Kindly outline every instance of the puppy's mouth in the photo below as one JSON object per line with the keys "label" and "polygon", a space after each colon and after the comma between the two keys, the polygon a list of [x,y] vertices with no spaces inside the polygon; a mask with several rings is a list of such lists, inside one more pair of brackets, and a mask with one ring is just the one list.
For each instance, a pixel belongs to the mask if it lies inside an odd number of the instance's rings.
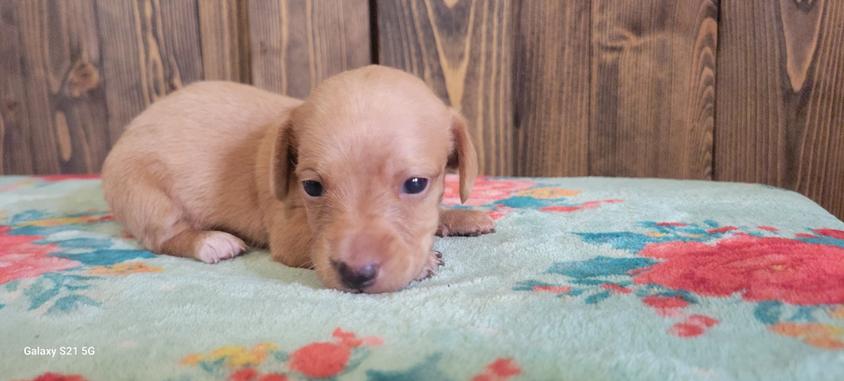
{"label": "puppy's mouth", "polygon": [[[355,288],[344,286],[339,287],[338,290],[352,294],[373,294],[382,293],[386,291],[375,291],[374,283],[373,285],[357,287]],[[401,287],[400,289],[389,291],[387,292],[393,292],[401,290]]]}

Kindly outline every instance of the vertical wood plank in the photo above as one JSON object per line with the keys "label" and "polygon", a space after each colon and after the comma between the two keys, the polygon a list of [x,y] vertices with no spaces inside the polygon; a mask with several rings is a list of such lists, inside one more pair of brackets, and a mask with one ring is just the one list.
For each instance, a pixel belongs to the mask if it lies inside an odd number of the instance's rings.
{"label": "vertical wood plank", "polygon": [[0,158],[2,158],[1,174],[25,174],[33,172],[32,155],[30,149],[31,131],[28,119],[28,104],[24,101],[25,95],[22,69],[20,63],[22,54],[19,44],[19,31],[20,27],[16,9],[17,0],[0,0],[0,37],[0,69]]}
{"label": "vertical wood plank", "polygon": [[113,144],[129,122],[147,106],[157,99],[191,82],[202,79],[203,71],[197,5],[196,0],[165,1],[155,0],[142,0],[120,1],[97,0],[97,23],[103,46],[105,85],[107,95],[109,133]]}
{"label": "vertical wood plank", "polygon": [[715,56],[717,40],[717,6],[713,0],[622,0],[594,0],[592,10],[592,64],[593,71],[589,149],[591,175],[664,177],[706,179],[711,178],[715,91]]}
{"label": "vertical wood plank", "polygon": [[244,75],[248,69],[248,59],[243,62],[240,58],[241,52],[243,48],[240,33],[247,33],[248,31],[240,32],[241,22],[241,11],[245,11],[246,2],[235,0],[204,0],[198,2],[199,19],[204,80],[219,80],[244,81],[249,78]]}
{"label": "vertical wood plank", "polygon": [[514,166],[512,174],[524,176],[584,176],[588,174],[588,144],[590,84],[590,2],[580,1],[567,2],[559,1],[528,1],[518,3],[518,25],[515,38],[514,88],[515,116]]}
{"label": "vertical wood plank", "polygon": [[256,86],[297,97],[306,97],[312,88],[322,80],[334,74],[371,63],[369,25],[369,8],[366,0],[251,0],[248,5],[250,53],[252,83]]}
{"label": "vertical wood plank", "polygon": [[35,0],[18,2],[17,7],[23,80],[25,84],[25,101],[28,105],[28,125],[23,127],[30,130],[30,152],[33,156],[32,171],[38,174],[98,171],[109,147],[109,137],[107,131],[101,127],[106,124],[105,96],[102,88],[100,47],[96,29],[96,18],[92,1],[54,1]]}
{"label": "vertical wood plank", "polygon": [[514,165],[513,144],[514,129],[513,124],[512,77],[512,45],[514,29],[513,14],[513,2],[478,0],[459,1],[425,0],[406,2],[377,0],[379,59],[381,64],[400,68],[420,76],[444,99],[464,114],[470,122],[471,132],[478,151],[482,172],[486,174],[512,174]]}
{"label": "vertical wood plank", "polygon": [[760,182],[796,190],[817,201],[840,218],[844,218],[844,47],[841,43],[844,38],[844,3],[837,1],[760,1],[722,0],[721,38],[722,44],[718,59],[718,105],[715,153],[717,180]]}

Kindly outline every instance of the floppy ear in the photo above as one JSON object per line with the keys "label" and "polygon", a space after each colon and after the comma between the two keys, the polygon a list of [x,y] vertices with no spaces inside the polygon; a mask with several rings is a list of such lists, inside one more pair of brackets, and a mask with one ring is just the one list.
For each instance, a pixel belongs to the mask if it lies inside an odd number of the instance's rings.
{"label": "floppy ear", "polygon": [[468,131],[468,126],[466,120],[457,112],[452,110],[451,132],[453,137],[454,148],[449,157],[448,166],[451,168],[457,168],[459,176],[460,197],[461,203],[465,203],[471,192],[475,179],[478,174],[478,163],[477,154]]}
{"label": "floppy ear", "polygon": [[277,127],[277,134],[273,144],[272,152],[270,182],[270,189],[274,196],[279,200],[283,200],[287,197],[289,186],[289,181],[293,174],[297,161],[297,154],[292,126],[292,120],[288,118]]}

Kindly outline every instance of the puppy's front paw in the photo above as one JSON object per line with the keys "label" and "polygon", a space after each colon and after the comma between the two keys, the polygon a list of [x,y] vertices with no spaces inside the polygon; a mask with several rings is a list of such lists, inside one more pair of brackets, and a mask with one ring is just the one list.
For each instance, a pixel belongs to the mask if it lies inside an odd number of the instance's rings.
{"label": "puppy's front paw", "polygon": [[225,232],[217,231],[208,231],[202,232],[197,242],[197,248],[195,256],[198,260],[212,264],[224,260],[232,258],[240,254],[246,250],[246,245],[242,240],[235,236]]}
{"label": "puppy's front paw", "polygon": [[436,272],[440,266],[444,266],[444,261],[442,257],[442,253],[438,251],[432,251],[428,258],[428,259],[420,274],[415,280],[418,281],[426,279],[432,277]]}
{"label": "puppy's front paw", "polygon": [[440,215],[440,223],[436,235],[441,236],[475,236],[495,232],[495,223],[488,213],[483,211],[467,210],[454,209],[456,210],[450,210],[442,211]]}

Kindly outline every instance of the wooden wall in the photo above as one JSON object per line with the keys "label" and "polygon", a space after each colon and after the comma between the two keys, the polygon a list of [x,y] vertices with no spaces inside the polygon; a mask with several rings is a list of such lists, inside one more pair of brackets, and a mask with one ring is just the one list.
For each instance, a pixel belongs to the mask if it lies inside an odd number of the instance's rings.
{"label": "wooden wall", "polygon": [[151,102],[191,81],[227,78],[303,98],[319,80],[343,70],[374,62],[401,68],[423,77],[441,97],[460,109],[470,119],[484,170],[487,174],[542,176],[638,176],[761,182],[798,190],[844,218],[844,43],[844,1],[832,0],[512,0],[0,0],[0,134],[3,174],[95,172],[127,122]]}

